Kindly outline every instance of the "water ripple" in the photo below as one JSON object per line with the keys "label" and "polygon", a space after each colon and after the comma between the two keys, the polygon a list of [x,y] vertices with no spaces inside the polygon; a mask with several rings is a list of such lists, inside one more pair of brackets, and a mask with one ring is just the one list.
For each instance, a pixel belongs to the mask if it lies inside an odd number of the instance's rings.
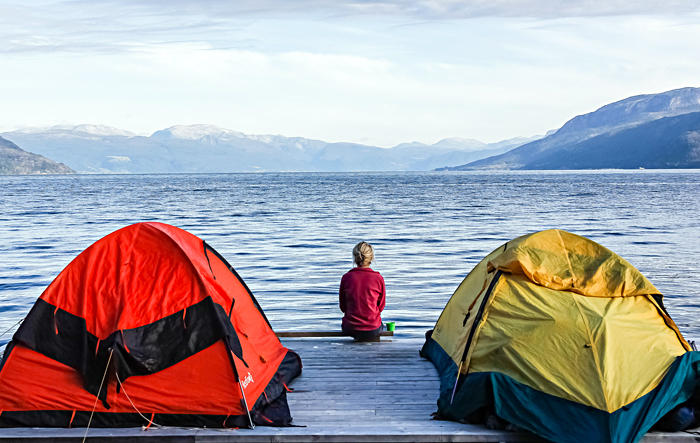
{"label": "water ripple", "polygon": [[114,230],[138,221],[159,221],[181,227],[207,241],[235,267],[258,298],[276,330],[337,329],[342,315],[336,305],[339,279],[352,265],[351,248],[362,239],[376,246],[376,266],[387,282],[388,298],[385,319],[396,321],[401,332],[419,335],[433,325],[453,291],[474,265],[493,249],[518,236],[543,229],[558,228],[584,235],[615,251],[641,270],[665,295],[668,309],[685,334],[700,338],[700,236],[700,173],[684,171],[604,171],[570,172],[448,173],[311,173],[148,175],[101,175],[62,177],[0,177],[0,330],[6,330],[24,316],[47,285],[81,251]]}

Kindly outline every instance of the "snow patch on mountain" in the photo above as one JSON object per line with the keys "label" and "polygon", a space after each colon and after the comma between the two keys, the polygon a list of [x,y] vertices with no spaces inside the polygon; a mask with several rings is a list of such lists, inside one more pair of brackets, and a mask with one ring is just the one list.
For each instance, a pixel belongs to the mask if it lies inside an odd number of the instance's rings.
{"label": "snow patch on mountain", "polygon": [[168,140],[176,139],[189,140],[199,140],[206,137],[223,139],[244,138],[248,138],[245,134],[228,129],[213,125],[201,124],[195,125],[178,125],[154,132],[150,137],[152,138]]}
{"label": "snow patch on mountain", "polygon": [[79,125],[57,125],[49,127],[33,127],[21,128],[14,131],[8,132],[8,134],[39,134],[59,137],[72,136],[84,138],[85,134],[103,137],[110,136],[134,137],[138,135],[132,132],[108,126],[87,124]]}

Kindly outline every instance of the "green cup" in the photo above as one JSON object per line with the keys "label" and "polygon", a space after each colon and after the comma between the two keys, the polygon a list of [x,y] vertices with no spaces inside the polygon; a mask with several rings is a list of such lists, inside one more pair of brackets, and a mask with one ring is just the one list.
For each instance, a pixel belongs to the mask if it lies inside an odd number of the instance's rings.
{"label": "green cup", "polygon": [[395,329],[395,322],[387,322],[386,325],[387,331],[394,331]]}

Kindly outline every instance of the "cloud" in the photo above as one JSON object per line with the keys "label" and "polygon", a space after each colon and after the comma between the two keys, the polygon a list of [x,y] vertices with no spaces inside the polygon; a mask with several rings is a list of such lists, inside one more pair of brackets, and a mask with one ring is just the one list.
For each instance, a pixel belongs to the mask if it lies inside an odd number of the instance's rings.
{"label": "cloud", "polygon": [[157,8],[155,4],[147,5],[131,4],[127,2],[98,3],[68,2],[45,2],[41,4],[0,4],[0,53],[72,52],[77,53],[88,53],[95,52],[108,53],[138,50],[140,44],[172,43],[182,39],[189,41],[205,41],[218,31],[231,32],[243,24],[233,24],[230,19],[218,19],[207,14],[190,14],[180,11]]}
{"label": "cloud", "polygon": [[443,20],[482,17],[518,17],[541,18],[584,17],[618,15],[683,15],[698,10],[698,3],[694,0],[679,0],[671,2],[660,2],[656,0],[643,0],[632,2],[628,0],[432,0],[396,0],[392,1],[370,0],[337,1],[333,0],[259,0],[255,1],[197,0],[139,0],[138,4],[167,9],[174,8],[197,13],[236,16],[244,15],[260,17],[285,17],[291,14],[307,16],[332,17],[365,15],[382,16],[400,16],[413,19],[434,19]]}
{"label": "cloud", "polygon": [[19,3],[0,0],[0,53],[43,52],[116,52],[137,50],[140,44],[176,43],[180,41],[207,42],[216,48],[229,47],[246,50],[252,43],[245,34],[245,29],[257,21],[266,20],[285,22],[333,22],[341,26],[348,22],[379,20],[393,26],[418,25],[433,22],[447,22],[478,18],[525,18],[548,19],[626,15],[640,15],[689,17],[698,12],[697,0],[677,0],[673,2],[613,0],[404,0],[389,1],[369,0],[338,1],[330,0],[259,0],[253,1],[201,0],[115,0],[98,2],[85,0],[62,1],[40,0]]}

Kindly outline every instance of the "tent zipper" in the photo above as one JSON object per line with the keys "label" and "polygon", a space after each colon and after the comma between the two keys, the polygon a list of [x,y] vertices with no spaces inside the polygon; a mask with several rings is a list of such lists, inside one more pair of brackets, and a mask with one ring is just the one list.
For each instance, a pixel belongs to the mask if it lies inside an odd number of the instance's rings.
{"label": "tent zipper", "polygon": [[460,362],[458,371],[450,403],[453,401],[459,382],[464,379],[461,375],[461,369],[467,357],[469,348],[470,348],[477,328],[482,319],[485,307],[497,282],[502,274],[502,271],[498,270],[494,276],[490,284],[476,315],[465,346]]}

